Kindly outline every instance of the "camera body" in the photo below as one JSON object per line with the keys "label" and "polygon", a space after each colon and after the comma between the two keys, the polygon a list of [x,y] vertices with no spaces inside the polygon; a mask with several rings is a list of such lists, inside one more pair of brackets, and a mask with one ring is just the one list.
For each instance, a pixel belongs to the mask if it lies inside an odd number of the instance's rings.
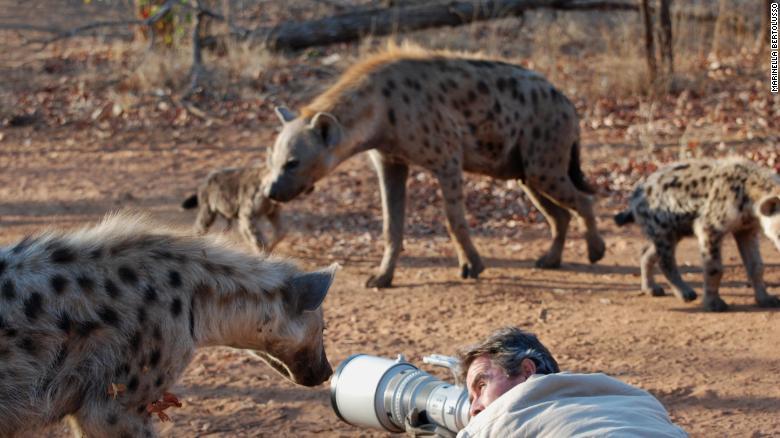
{"label": "camera body", "polygon": [[[421,370],[405,360],[401,354],[396,360],[362,354],[358,354],[349,357],[338,366],[331,380],[331,401],[332,407],[340,419],[350,424],[393,432],[405,432],[405,419],[415,408],[419,414],[418,423],[435,425],[456,432],[465,427],[469,419],[469,406],[468,393],[463,387],[445,382]],[[424,362],[447,367],[454,371],[457,361],[452,357],[433,355],[424,358]]]}

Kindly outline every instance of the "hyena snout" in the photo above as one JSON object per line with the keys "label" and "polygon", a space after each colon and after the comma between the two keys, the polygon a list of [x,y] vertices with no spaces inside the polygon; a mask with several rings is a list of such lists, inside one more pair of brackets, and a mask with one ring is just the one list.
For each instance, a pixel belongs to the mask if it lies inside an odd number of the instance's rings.
{"label": "hyena snout", "polygon": [[323,313],[320,307],[331,284],[338,265],[334,264],[325,269],[300,275],[291,280],[286,298],[287,307],[291,312],[290,317],[296,320],[295,324],[305,328],[295,339],[269,345],[266,353],[257,352],[270,365],[287,378],[298,384],[306,386],[316,386],[327,380],[332,375],[332,369],[329,363],[325,352],[323,335],[324,329],[324,320]]}
{"label": "hyena snout", "polygon": [[281,181],[277,180],[266,186],[266,196],[270,199],[274,201],[281,202],[285,202],[289,201],[297,195],[294,191],[289,189],[289,184],[285,184]]}
{"label": "hyena snout", "polygon": [[326,356],[325,349],[321,347],[319,352],[314,352],[314,354],[305,353],[299,356],[295,362],[295,366],[298,370],[291,369],[293,374],[295,383],[310,387],[316,386],[328,380],[333,373],[332,368]]}
{"label": "hyena snout", "polygon": [[313,183],[309,177],[305,178],[297,177],[288,173],[283,173],[273,180],[266,184],[265,191],[265,196],[274,201],[281,202],[288,202],[295,198],[299,195],[305,193],[309,193],[313,188]]}

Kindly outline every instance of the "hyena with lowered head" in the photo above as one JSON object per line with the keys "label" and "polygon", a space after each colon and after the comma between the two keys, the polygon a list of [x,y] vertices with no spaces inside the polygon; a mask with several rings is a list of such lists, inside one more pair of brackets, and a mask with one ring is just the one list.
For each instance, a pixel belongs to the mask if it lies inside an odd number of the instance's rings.
{"label": "hyena with lowered head", "polygon": [[23,240],[12,247],[0,248],[0,436],[19,436],[69,416],[78,436],[113,437],[156,436],[149,417],[155,403],[179,377],[199,346],[221,345],[254,350],[287,379],[306,386],[317,386],[332,374],[323,345],[323,314],[320,306],[332,281],[333,269],[304,273],[286,261],[249,255],[209,237],[193,237],[149,225],[141,216],[110,216],[98,226],[68,233],[51,232]]}
{"label": "hyena with lowered head", "polygon": [[368,287],[388,287],[401,249],[405,215],[406,182],[411,164],[419,165],[436,176],[443,196],[449,234],[455,243],[462,277],[476,278],[485,267],[470,238],[463,203],[463,170],[503,179],[519,179],[528,195],[549,221],[553,238],[550,250],[537,261],[538,267],[559,267],[572,209],[584,219],[589,260],[594,263],[603,257],[605,245],[597,229],[593,209],[592,190],[585,180],[580,167],[578,118],[574,107],[566,97],[540,75],[519,66],[472,56],[407,47],[393,47],[365,59],[348,69],[335,84],[297,113],[285,108],[276,108],[284,126],[277,138],[269,161],[271,165],[267,194],[272,199],[285,203],[303,192],[349,157],[368,150],[378,173],[383,207],[385,251],[377,273],[367,281]]}
{"label": "hyena with lowered head", "polygon": [[645,234],[653,242],[643,250],[641,258],[641,289],[655,296],[664,295],[664,289],[653,280],[653,268],[657,262],[676,295],[685,301],[693,301],[698,295],[682,279],[675,260],[675,246],[684,237],[694,235],[698,241],[704,269],[703,307],[711,311],[725,311],[728,306],[719,295],[719,286],[723,271],[721,251],[723,237],[729,234],[733,235],[754,291],[757,304],[763,307],[776,307],[780,305],[780,298],[768,294],[763,279],[763,264],[759,249],[758,235],[761,229],[780,251],[780,176],[745,159],[730,158],[719,160],[690,160],[669,165],[658,170],[637,186],[630,199],[628,209],[614,217],[618,225],[635,222],[641,225]]}
{"label": "hyena with lowered head", "polygon": [[[272,251],[274,247],[285,235],[285,228],[281,221],[281,206],[265,196],[263,189],[263,179],[266,172],[261,165],[242,168],[225,168],[212,171],[199,186],[196,194],[190,196],[181,204],[184,209],[198,208],[194,229],[197,234],[205,234],[219,214],[228,221],[228,229],[232,227],[233,220],[237,219],[239,231],[243,238],[259,253]],[[261,224],[265,219],[271,226],[271,238],[267,241],[264,236]]]}

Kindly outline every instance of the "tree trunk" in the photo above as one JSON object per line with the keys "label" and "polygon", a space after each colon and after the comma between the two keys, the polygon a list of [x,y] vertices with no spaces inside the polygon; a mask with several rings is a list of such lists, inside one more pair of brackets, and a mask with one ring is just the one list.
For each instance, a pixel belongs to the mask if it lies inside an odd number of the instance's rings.
{"label": "tree trunk", "polygon": [[189,95],[196,92],[201,89],[203,77],[205,73],[205,68],[203,63],[201,38],[206,21],[206,15],[202,8],[203,6],[201,0],[198,0],[198,6],[202,9],[195,15],[195,24],[192,30],[192,50],[193,58],[189,76],[190,82],[188,90],[185,94]]}
{"label": "tree trunk", "polygon": [[666,75],[671,75],[673,72],[673,49],[672,26],[670,8],[671,0],[660,0],[659,17],[659,44],[661,57],[661,61],[663,65],[663,70]]}
{"label": "tree trunk", "polygon": [[710,54],[713,58],[718,58],[721,50],[720,41],[725,23],[728,19],[727,6],[727,0],[719,0],[718,12],[713,33],[713,39]]}
{"label": "tree trunk", "polygon": [[770,33],[770,20],[771,0],[764,0],[762,5],[761,16],[761,28],[759,34],[759,39],[756,45],[756,51],[759,52],[765,49],[769,45]]}
{"label": "tree trunk", "polygon": [[644,34],[646,58],[650,80],[651,83],[655,83],[657,76],[657,68],[653,36],[653,26],[652,17],[650,9],[649,0],[639,0],[639,6],[641,19],[644,27]]}

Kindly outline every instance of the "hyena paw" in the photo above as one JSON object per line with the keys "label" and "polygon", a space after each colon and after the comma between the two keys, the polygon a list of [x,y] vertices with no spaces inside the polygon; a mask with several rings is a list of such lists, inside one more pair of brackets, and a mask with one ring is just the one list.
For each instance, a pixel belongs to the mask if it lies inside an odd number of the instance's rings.
{"label": "hyena paw", "polygon": [[690,289],[688,290],[684,290],[680,292],[680,298],[682,298],[684,302],[690,302],[696,300],[698,296],[697,294],[694,290]]}
{"label": "hyena paw", "polygon": [[461,265],[461,278],[464,279],[470,278],[477,279],[480,273],[484,271],[484,266],[480,260],[475,263],[467,263]]}
{"label": "hyena paw", "polygon": [[555,269],[560,268],[561,264],[561,258],[553,256],[549,254],[545,254],[545,255],[541,257],[535,262],[535,267],[543,269]]}
{"label": "hyena paw", "polygon": [[767,308],[771,308],[780,307],[780,298],[776,296],[769,295],[762,299],[757,299],[757,303],[759,307]]}
{"label": "hyena paw", "polygon": [[666,293],[663,287],[659,285],[655,285],[650,288],[647,288],[643,289],[643,292],[648,294],[654,297],[661,297],[666,295]]}
{"label": "hyena paw", "polygon": [[392,275],[384,274],[379,275],[373,275],[369,277],[365,284],[365,288],[387,288],[391,286],[392,280]]}
{"label": "hyena paw", "polygon": [[704,309],[708,311],[715,312],[723,312],[728,310],[728,306],[723,299],[718,296],[712,297],[704,300],[703,305]]}
{"label": "hyena paw", "polygon": [[588,258],[590,263],[593,264],[597,262],[603,258],[605,254],[606,250],[606,246],[604,240],[599,238],[590,244],[590,241],[587,248],[588,252]]}

